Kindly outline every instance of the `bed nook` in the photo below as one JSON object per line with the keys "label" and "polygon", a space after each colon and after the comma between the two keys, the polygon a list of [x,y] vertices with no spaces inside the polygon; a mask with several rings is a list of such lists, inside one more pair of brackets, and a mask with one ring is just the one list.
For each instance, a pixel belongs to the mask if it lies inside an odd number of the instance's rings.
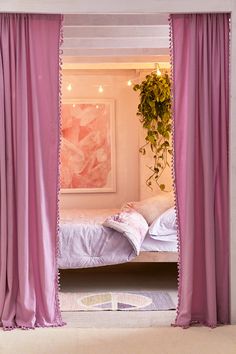
{"label": "bed nook", "polygon": [[[130,262],[177,262],[177,241],[171,170],[172,149],[171,144],[171,113],[169,67],[169,56],[165,55],[160,63],[154,62],[156,58],[145,56],[133,59],[135,63],[124,57],[115,62],[115,58],[100,58],[100,65],[87,58],[90,63],[81,63],[79,57],[77,63],[64,63],[63,72],[61,167],[60,233],[59,238],[60,249],[59,264],[60,269],[87,268]],[[108,61],[113,60],[111,69]]]}
{"label": "bed nook", "polygon": [[172,195],[165,195],[147,199],[141,202],[128,203],[120,209],[81,209],[61,210],[61,222],[59,240],[60,244],[59,261],[59,268],[63,269],[84,268],[116,264],[128,262],[177,262],[177,240],[175,220],[175,212],[172,201]]}
{"label": "bed nook", "polygon": [[[95,48],[86,55],[69,56],[67,49],[63,58],[62,84],[61,157],[60,177],[61,181],[59,247],[58,265],[61,275],[61,285],[60,300],[63,311],[98,311],[102,310],[167,311],[175,309],[177,301],[177,234],[171,171],[172,157],[171,126],[170,69],[168,30],[168,19],[166,15],[162,15],[160,20],[166,22],[165,29],[161,29],[166,35],[165,48],[156,48],[152,53],[136,48],[136,44],[141,41],[132,30],[133,41],[127,55],[120,47],[123,41],[120,37],[118,48],[104,50],[102,41],[97,42],[102,48]],[[68,37],[73,20],[73,16],[65,20],[65,33]],[[110,20],[98,15],[96,22]],[[172,321],[174,314],[172,310],[166,322]],[[152,28],[145,28],[143,33],[146,37]],[[160,31],[154,31],[158,37]],[[157,37],[154,42],[160,43]],[[150,312],[147,318],[151,321]]]}
{"label": "bed nook", "polygon": [[[75,275],[72,287],[76,293],[71,295],[68,287],[64,289],[63,309],[81,308],[90,311],[94,302],[96,311],[114,310],[173,310],[178,305],[175,325],[187,327],[194,322],[207,323],[210,327],[229,321],[228,294],[228,223],[228,177],[227,140],[229,103],[227,71],[228,65],[229,14],[183,15],[171,15],[170,28],[171,43],[169,39],[168,15],[163,15],[151,18],[147,15],[145,26],[142,19],[130,14],[122,20],[122,25],[108,30],[107,16],[97,17],[96,26],[85,29],[95,41],[77,41],[86,46],[77,52],[77,57],[65,55],[63,69],[61,197],[61,208],[59,268]],[[181,231],[181,255],[178,254],[176,219],[172,185],[174,181],[178,203],[178,221]],[[132,268],[129,279],[125,282],[124,274],[113,276],[111,269]],[[72,36],[70,18],[66,22],[68,37]],[[217,64],[214,59],[220,49],[224,53]],[[209,47],[213,35],[216,42],[216,51]],[[173,75],[171,96],[170,53]],[[141,279],[138,269],[148,269]],[[69,297],[75,299],[73,306],[67,306]],[[202,32],[206,41],[206,47],[202,48]],[[205,66],[204,72],[198,67],[202,62]],[[103,31],[103,37],[97,38],[99,30]],[[177,299],[178,278],[179,282],[179,303]],[[112,27],[117,19],[115,15],[112,20]],[[179,274],[177,270],[177,258],[179,258]],[[92,293],[83,295],[83,289]],[[103,275],[96,281],[99,271]],[[215,30],[223,37],[215,36]],[[216,102],[214,97],[223,98]],[[218,85],[214,85],[215,75]],[[73,41],[68,38],[67,45]],[[173,182],[171,168],[175,177]],[[173,52],[169,52],[169,43]]]}

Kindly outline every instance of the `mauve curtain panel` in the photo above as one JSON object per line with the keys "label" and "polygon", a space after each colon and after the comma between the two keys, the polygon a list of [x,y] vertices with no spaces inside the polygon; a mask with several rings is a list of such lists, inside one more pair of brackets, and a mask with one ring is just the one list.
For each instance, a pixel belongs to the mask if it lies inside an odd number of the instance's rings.
{"label": "mauve curtain panel", "polygon": [[170,20],[172,36],[173,86],[173,106],[174,168],[179,237],[179,301],[176,320],[176,326],[187,327],[194,323],[200,323],[212,327],[218,324],[229,324],[229,169],[228,146],[229,112],[229,14],[221,14],[187,14],[171,15]]}
{"label": "mauve curtain panel", "polygon": [[21,328],[30,328],[62,325],[58,299],[57,266],[56,260],[57,244],[57,215],[59,131],[59,113],[60,109],[59,90],[60,83],[59,74],[59,52],[61,28],[61,15],[0,14],[0,321],[4,329]]}

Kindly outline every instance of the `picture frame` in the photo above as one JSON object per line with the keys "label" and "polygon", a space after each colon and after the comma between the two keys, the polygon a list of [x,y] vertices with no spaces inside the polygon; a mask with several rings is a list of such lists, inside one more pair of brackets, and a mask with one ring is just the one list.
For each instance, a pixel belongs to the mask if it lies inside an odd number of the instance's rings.
{"label": "picture frame", "polygon": [[62,101],[61,126],[61,150],[60,154],[61,158],[60,172],[61,180],[61,193],[107,193],[116,191],[116,168],[115,119],[115,103],[114,99],[94,98],[96,99],[65,99]]}

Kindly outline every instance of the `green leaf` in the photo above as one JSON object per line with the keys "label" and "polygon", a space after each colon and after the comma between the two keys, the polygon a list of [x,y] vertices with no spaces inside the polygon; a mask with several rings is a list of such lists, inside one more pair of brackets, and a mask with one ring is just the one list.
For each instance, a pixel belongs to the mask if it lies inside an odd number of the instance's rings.
{"label": "green leaf", "polygon": [[138,84],[137,84],[133,86],[133,90],[136,91],[140,89],[140,85]]}
{"label": "green leaf", "polygon": [[151,100],[149,102],[150,107],[153,108],[155,107],[155,102]]}
{"label": "green leaf", "polygon": [[[153,72],[146,76],[144,80],[140,83],[133,86],[134,91],[139,91],[139,96],[140,100],[138,106],[137,115],[142,125],[146,132],[146,146],[152,151],[153,157],[153,166],[148,167],[152,173],[146,181],[147,187],[148,185],[151,189],[152,181],[155,181],[161,190],[166,189],[164,184],[158,185],[158,179],[165,168],[169,168],[167,162],[165,162],[167,153],[172,154],[172,149],[170,149],[171,123],[171,92],[170,87],[171,83],[167,73],[163,73],[159,78],[154,70]],[[142,155],[146,154],[146,150],[143,147],[139,150]]]}
{"label": "green leaf", "polygon": [[156,141],[154,136],[148,136],[146,140],[148,140],[151,144],[155,145],[155,143]]}
{"label": "green leaf", "polygon": [[169,132],[166,132],[162,135],[167,139],[171,138],[170,137],[170,136]]}

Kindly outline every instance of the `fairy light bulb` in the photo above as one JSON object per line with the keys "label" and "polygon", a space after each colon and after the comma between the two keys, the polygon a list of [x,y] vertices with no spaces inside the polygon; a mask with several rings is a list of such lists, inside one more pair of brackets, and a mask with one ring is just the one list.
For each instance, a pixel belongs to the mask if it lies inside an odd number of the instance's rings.
{"label": "fairy light bulb", "polygon": [[128,80],[127,84],[128,86],[132,86],[132,81],[130,80]]}
{"label": "fairy light bulb", "polygon": [[100,92],[98,93],[102,93],[104,90],[102,86],[103,85],[99,85],[98,91]]}
{"label": "fairy light bulb", "polygon": [[67,86],[67,90],[70,91],[72,90],[72,86],[70,82]]}
{"label": "fairy light bulb", "polygon": [[156,64],[156,74],[157,76],[161,76],[161,72],[160,69],[159,64]]}
{"label": "fairy light bulb", "polygon": [[76,105],[74,104],[72,106],[74,109]]}

